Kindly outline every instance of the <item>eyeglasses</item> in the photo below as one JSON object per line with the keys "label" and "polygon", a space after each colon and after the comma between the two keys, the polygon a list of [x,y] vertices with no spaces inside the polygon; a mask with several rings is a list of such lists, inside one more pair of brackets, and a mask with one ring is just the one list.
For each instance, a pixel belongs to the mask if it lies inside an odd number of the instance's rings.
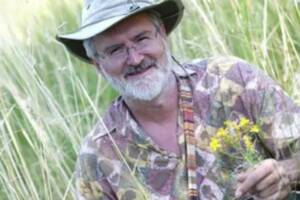
{"label": "eyeglasses", "polygon": [[134,49],[136,51],[141,52],[149,48],[154,45],[158,35],[159,31],[159,30],[156,29],[156,31],[150,32],[151,31],[146,31],[142,32],[136,36],[134,38],[131,45],[129,46],[124,45],[126,44],[117,44],[110,46],[103,51],[104,52],[99,52],[97,53],[97,57],[102,60],[116,61],[125,60],[129,54],[130,49]]}

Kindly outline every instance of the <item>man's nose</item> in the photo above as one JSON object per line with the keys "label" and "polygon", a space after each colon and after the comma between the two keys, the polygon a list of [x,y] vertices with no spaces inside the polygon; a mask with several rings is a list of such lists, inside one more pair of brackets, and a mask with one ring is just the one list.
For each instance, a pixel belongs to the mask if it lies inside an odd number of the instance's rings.
{"label": "man's nose", "polygon": [[129,48],[128,47],[128,51],[127,64],[130,65],[136,65],[140,64],[144,57],[144,55],[142,54],[137,50],[133,47]]}

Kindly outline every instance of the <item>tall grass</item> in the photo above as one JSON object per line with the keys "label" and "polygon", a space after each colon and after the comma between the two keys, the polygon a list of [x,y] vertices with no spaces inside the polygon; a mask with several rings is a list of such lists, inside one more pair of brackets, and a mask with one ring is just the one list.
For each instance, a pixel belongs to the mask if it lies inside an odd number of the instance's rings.
{"label": "tall grass", "polygon": [[260,67],[264,70],[282,86],[295,100],[299,101],[300,96],[299,83],[295,82],[300,73],[300,28],[299,24],[300,20],[300,1],[296,0],[264,0],[260,1],[248,0],[227,0],[223,1],[211,0],[189,0],[184,2],[186,6],[186,11],[182,26],[178,28],[172,38],[176,54],[184,58],[204,57],[219,54],[229,54],[239,56]]}
{"label": "tall grass", "polygon": [[[94,69],[69,55],[62,45],[56,42],[54,38],[56,33],[74,29],[79,22],[80,0],[55,0],[0,0],[0,96],[0,199],[24,199],[41,200],[74,199],[73,172],[76,156],[81,140],[93,125],[97,118],[116,94],[99,78]],[[243,1],[233,0],[185,0],[186,10],[183,22],[171,36],[170,40],[175,55],[183,60],[204,57],[219,54],[232,54],[243,58],[260,67],[276,80],[296,101],[300,100],[299,82],[300,74],[300,60],[299,56],[300,44],[300,14],[299,5],[296,1],[288,0],[264,0],[260,1],[248,0]]]}

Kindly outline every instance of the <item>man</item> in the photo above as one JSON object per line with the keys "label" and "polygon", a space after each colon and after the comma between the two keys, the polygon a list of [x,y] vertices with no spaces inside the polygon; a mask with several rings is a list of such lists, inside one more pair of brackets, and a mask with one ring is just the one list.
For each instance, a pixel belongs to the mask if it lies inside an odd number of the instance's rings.
{"label": "man", "polygon": [[[172,57],[168,47],[167,37],[180,21],[183,13],[183,6],[181,0],[168,0],[159,2],[140,0],[133,1],[117,0],[90,0],[85,2],[81,27],[77,32],[58,36],[58,40],[65,44],[70,51],[84,60],[93,64],[99,73],[122,95],[108,109],[103,119],[99,121],[93,130],[83,141],[76,168],[76,186],[79,199],[227,199],[251,197],[255,199],[287,199],[291,189],[299,179],[299,158],[296,152],[299,148],[299,125],[300,110],[272,80],[242,60],[231,57],[210,58],[195,64],[181,64]],[[226,170],[219,167],[215,153],[209,149],[209,140],[226,121],[240,121],[243,117],[261,125],[264,135],[252,138],[255,142],[257,150],[266,159],[235,176],[237,182],[234,188],[234,196],[231,195],[226,183],[220,181],[221,174]]]}

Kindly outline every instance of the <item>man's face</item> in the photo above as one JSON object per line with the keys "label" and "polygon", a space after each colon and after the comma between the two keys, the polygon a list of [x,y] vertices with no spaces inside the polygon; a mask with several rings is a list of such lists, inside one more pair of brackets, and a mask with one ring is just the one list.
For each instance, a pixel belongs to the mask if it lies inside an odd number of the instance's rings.
{"label": "man's face", "polygon": [[167,85],[171,74],[171,56],[168,49],[166,39],[164,27],[156,27],[149,15],[144,13],[145,14],[139,14],[129,18],[114,26],[102,34],[96,37],[94,41],[95,47],[100,57],[96,61],[98,69],[101,73],[112,86],[119,91],[121,95],[131,99],[144,100],[148,101],[153,99],[158,96]]}

